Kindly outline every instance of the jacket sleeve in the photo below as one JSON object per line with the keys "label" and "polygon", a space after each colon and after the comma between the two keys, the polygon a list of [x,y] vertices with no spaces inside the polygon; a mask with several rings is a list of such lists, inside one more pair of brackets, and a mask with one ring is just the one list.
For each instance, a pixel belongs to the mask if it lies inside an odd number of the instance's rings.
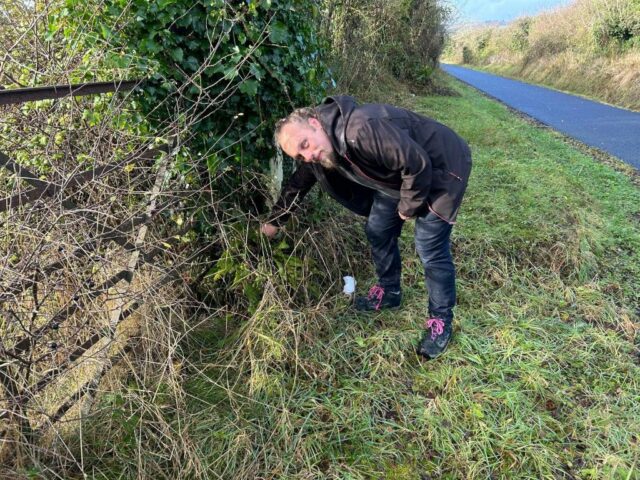
{"label": "jacket sleeve", "polygon": [[360,154],[372,162],[393,171],[399,171],[402,179],[398,211],[408,217],[413,217],[422,213],[427,207],[427,199],[431,187],[432,177],[432,162],[425,150],[401,129],[394,126],[385,119],[371,119],[359,129],[355,146]]}
{"label": "jacket sleeve", "polygon": [[316,182],[316,177],[310,164],[304,163],[297,168],[283,188],[279,198],[272,211],[268,222],[278,226],[280,226],[286,222],[292,213],[297,207],[299,202],[308,192]]}

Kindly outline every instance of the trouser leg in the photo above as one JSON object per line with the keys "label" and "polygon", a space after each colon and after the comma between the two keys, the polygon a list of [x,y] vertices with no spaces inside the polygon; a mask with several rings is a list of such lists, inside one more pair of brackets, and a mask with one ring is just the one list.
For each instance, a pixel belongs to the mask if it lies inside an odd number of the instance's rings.
{"label": "trouser leg", "polygon": [[453,310],[456,300],[455,269],[450,248],[450,236],[452,229],[452,225],[442,220],[434,214],[430,212],[416,219],[415,234],[415,246],[424,267],[426,284],[429,295],[429,302],[428,307],[430,316],[449,320],[453,319]]}
{"label": "trouser leg", "polygon": [[401,271],[401,262],[398,241],[404,221],[398,215],[397,207],[398,201],[378,192],[374,196],[372,209],[365,226],[366,235],[371,247],[372,255],[380,285],[384,288],[394,289],[400,289]]}

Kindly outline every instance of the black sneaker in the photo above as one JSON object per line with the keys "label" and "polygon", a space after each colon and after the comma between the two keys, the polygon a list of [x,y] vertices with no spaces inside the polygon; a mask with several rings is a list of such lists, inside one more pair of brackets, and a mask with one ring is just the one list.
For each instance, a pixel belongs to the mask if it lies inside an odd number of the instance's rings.
{"label": "black sneaker", "polygon": [[440,318],[431,318],[426,321],[425,325],[426,331],[417,348],[417,353],[429,359],[433,359],[439,356],[446,348],[452,336],[452,320],[446,321]]}
{"label": "black sneaker", "polygon": [[396,308],[400,306],[402,294],[400,290],[395,291],[385,290],[381,285],[375,284],[369,291],[368,296],[360,296],[355,299],[355,309],[361,311],[377,311],[381,309]]}

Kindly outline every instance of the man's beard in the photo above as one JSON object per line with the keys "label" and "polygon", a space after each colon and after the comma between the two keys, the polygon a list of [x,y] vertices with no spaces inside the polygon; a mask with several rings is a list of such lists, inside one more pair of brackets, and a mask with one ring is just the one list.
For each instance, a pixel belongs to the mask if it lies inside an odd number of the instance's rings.
{"label": "man's beard", "polygon": [[318,162],[322,167],[326,169],[331,170],[335,169],[337,165],[337,156],[334,150],[325,154],[323,153],[318,160]]}

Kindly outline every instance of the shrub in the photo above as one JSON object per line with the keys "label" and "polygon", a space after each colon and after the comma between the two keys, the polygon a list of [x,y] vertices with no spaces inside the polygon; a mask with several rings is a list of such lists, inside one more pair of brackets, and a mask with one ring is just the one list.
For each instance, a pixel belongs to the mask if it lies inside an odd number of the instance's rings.
{"label": "shrub", "polygon": [[113,54],[105,60],[105,67],[115,70],[121,66],[116,59],[127,58],[134,71],[148,79],[138,99],[138,106],[145,117],[157,130],[173,124],[184,133],[184,137],[210,173],[237,167],[265,171],[274,152],[270,141],[273,122],[295,107],[318,101],[324,93],[328,79],[320,56],[321,44],[316,32],[316,20],[319,13],[317,3],[295,0],[277,0],[261,2],[248,2],[169,0],[107,0],[97,5],[79,0],[68,0],[54,21],[54,30],[84,26],[90,33],[82,39],[88,51],[107,50]]}
{"label": "shrub", "polygon": [[597,13],[593,28],[593,33],[596,43],[603,48],[612,45],[620,47],[624,47],[626,43],[631,43],[636,38],[640,37],[640,0],[629,0],[622,2],[617,1],[603,0],[600,4]]}
{"label": "shrub", "polygon": [[462,60],[463,64],[469,64],[473,62],[473,56],[472,49],[466,45],[464,45],[462,51]]}
{"label": "shrub", "polygon": [[491,39],[492,32],[489,28],[488,30],[484,31],[480,34],[476,40],[476,48],[478,52],[481,52],[487,48]]}
{"label": "shrub", "polygon": [[532,18],[527,17],[517,21],[513,28],[512,36],[511,41],[511,48],[515,51],[520,52],[525,51],[529,44],[529,33],[532,22]]}
{"label": "shrub", "polygon": [[436,66],[444,45],[445,35],[445,25],[450,11],[436,0],[355,0],[348,2],[325,0],[326,14],[323,24],[323,34],[330,44],[330,60],[341,88],[347,90],[365,92],[376,86],[387,73],[396,79],[427,83],[431,75],[424,75]]}

